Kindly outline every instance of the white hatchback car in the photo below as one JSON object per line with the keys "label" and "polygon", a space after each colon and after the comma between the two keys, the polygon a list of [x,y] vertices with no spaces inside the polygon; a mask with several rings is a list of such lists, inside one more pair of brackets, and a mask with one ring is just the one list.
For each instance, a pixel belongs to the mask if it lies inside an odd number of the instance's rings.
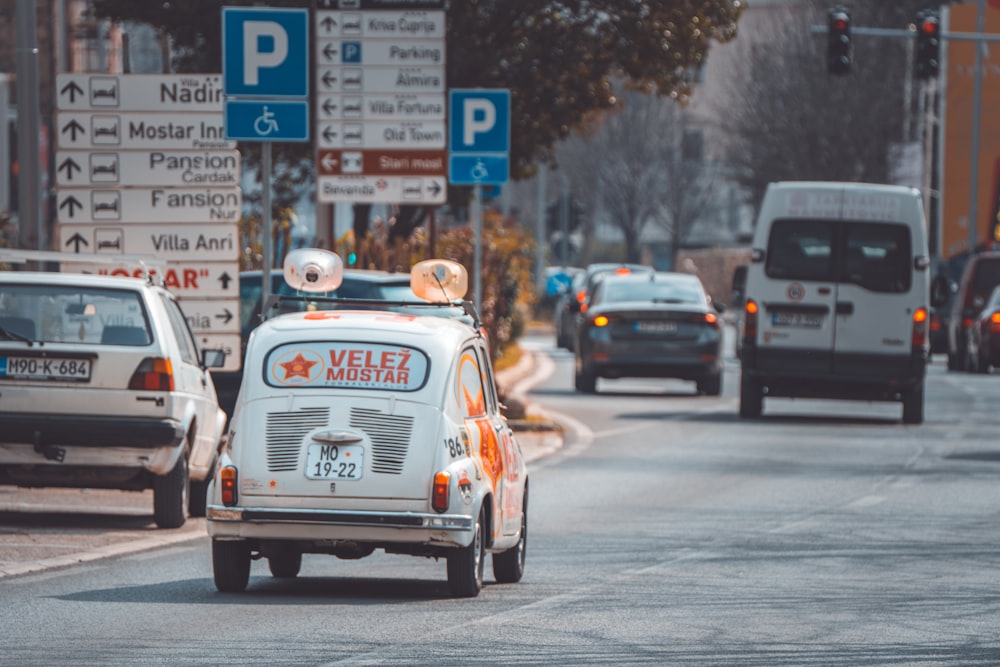
{"label": "white hatchback car", "polygon": [[[223,453],[209,491],[208,530],[211,536],[215,584],[220,591],[243,591],[248,584],[252,559],[266,557],[274,577],[294,577],[299,573],[303,553],[321,553],[354,560],[376,551],[446,559],[450,592],[457,597],[475,597],[482,587],[485,556],[491,552],[496,582],[519,582],[524,569],[527,523],[527,471],[519,446],[500,409],[485,338],[455,301],[468,287],[464,268],[454,262],[433,259],[413,266],[410,279],[414,294],[440,303],[351,301],[358,308],[287,313],[263,322],[252,334],[247,345],[245,373]],[[334,253],[306,248],[288,254],[284,274],[294,289],[321,292],[335,290],[343,265]]]}
{"label": "white hatchback car", "polygon": [[202,357],[174,295],[149,280],[65,273],[1,271],[0,276],[0,484],[32,487],[104,488],[137,491],[153,488],[153,516],[159,528],[181,527],[187,515],[204,516],[208,480],[218,455],[226,417],[219,406],[208,368],[223,365],[223,352],[206,350]]}

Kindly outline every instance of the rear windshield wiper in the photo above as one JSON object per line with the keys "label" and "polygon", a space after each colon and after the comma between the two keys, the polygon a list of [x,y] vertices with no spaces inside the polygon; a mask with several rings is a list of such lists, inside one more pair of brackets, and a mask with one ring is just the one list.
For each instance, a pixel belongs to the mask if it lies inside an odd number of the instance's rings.
{"label": "rear windshield wiper", "polygon": [[31,346],[35,342],[33,339],[18,332],[7,329],[0,325],[0,334],[9,340],[15,340],[27,343]]}

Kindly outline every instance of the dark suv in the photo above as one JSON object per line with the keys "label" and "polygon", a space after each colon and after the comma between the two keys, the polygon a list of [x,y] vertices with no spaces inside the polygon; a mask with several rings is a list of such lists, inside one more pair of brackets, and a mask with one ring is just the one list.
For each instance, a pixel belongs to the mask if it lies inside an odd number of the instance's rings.
{"label": "dark suv", "polygon": [[947,319],[948,341],[948,370],[970,370],[968,351],[968,343],[970,331],[993,288],[1000,284],[1000,252],[988,252],[971,256],[967,262],[956,291],[951,301],[950,310]]}
{"label": "dark suv", "polygon": [[[410,273],[345,269],[342,283],[336,291],[318,296],[346,299],[392,301],[414,301],[416,297],[410,288]],[[262,271],[245,271],[240,274],[241,359],[246,349],[246,344],[250,334],[261,322]],[[233,372],[212,371],[212,375],[218,396],[219,404],[231,417],[243,376],[242,361],[241,370]],[[286,283],[281,269],[271,270],[271,295],[294,296],[295,292]],[[287,312],[291,309],[300,310],[305,309],[305,302],[291,301],[280,303],[280,312]]]}

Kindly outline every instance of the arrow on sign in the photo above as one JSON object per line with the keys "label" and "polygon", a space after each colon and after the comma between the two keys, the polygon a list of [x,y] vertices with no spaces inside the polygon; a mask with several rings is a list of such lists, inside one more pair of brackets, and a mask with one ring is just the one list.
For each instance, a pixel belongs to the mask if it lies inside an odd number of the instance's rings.
{"label": "arrow on sign", "polygon": [[229,283],[232,281],[232,277],[227,273],[229,272],[225,272],[217,279],[221,282],[223,290],[228,290]]}
{"label": "arrow on sign", "polygon": [[332,172],[338,165],[339,161],[335,153],[324,153],[321,159],[321,164],[324,169],[328,172]]}
{"label": "arrow on sign", "polygon": [[224,314],[217,314],[214,316],[218,319],[222,319],[224,324],[228,324],[233,318],[233,314],[228,308],[224,308]]}
{"label": "arrow on sign", "polygon": [[327,17],[320,22],[325,31],[328,33],[332,32],[338,25],[336,20],[330,17]]}
{"label": "arrow on sign", "polygon": [[75,207],[83,208],[83,204],[72,195],[64,200],[59,206],[60,209],[69,208],[69,217],[71,218],[75,217]]}
{"label": "arrow on sign", "polygon": [[88,246],[89,242],[78,232],[70,237],[65,244],[67,246],[74,245],[74,253],[80,253],[80,245]]}
{"label": "arrow on sign", "polygon": [[323,136],[326,141],[331,142],[338,136],[337,132],[330,127],[325,127],[323,132]]}
{"label": "arrow on sign", "polygon": [[82,168],[71,157],[67,157],[58,167],[57,171],[66,171],[66,180],[73,181],[73,171],[74,169],[82,171]]}
{"label": "arrow on sign", "polygon": [[329,88],[333,88],[336,83],[339,79],[333,75],[331,71],[326,71],[322,78],[323,83]]}
{"label": "arrow on sign", "polygon": [[333,102],[333,100],[328,98],[324,102],[322,107],[328,116],[332,116],[338,108],[337,104]]}
{"label": "arrow on sign", "polygon": [[70,99],[70,103],[74,103],[76,95],[83,95],[85,91],[74,81],[70,81],[60,90],[60,94],[64,95],[68,94]]}
{"label": "arrow on sign", "polygon": [[68,130],[71,134],[71,140],[75,142],[77,139],[77,133],[85,133],[85,128],[81,125],[74,119],[71,122],[62,128],[61,132],[65,134]]}
{"label": "arrow on sign", "polygon": [[432,196],[437,196],[442,190],[442,186],[437,181],[433,181],[431,186],[428,186],[428,190],[431,192]]}
{"label": "arrow on sign", "polygon": [[336,55],[340,52],[338,50],[331,42],[323,49],[323,53],[327,60],[334,60]]}

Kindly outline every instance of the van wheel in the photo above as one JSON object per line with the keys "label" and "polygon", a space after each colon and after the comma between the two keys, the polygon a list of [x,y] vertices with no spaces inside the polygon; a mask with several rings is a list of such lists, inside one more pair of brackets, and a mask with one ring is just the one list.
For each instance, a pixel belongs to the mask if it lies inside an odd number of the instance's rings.
{"label": "van wheel", "polygon": [[902,422],[905,424],[923,424],[924,392],[923,385],[910,390],[903,395],[903,405]]}
{"label": "van wheel", "polygon": [[251,564],[251,555],[249,545],[244,541],[225,541],[212,539],[212,558],[214,579],[217,590],[221,592],[241,592],[245,590],[248,583]]}
{"label": "van wheel", "polygon": [[165,475],[159,475],[154,478],[154,521],[159,528],[179,528],[185,523],[189,486],[187,453],[187,448],[182,446],[182,452],[173,469]]}
{"label": "van wheel", "polygon": [[745,375],[741,375],[740,402],[739,413],[741,418],[752,419],[758,418],[762,415],[763,401],[763,388],[761,382]]}
{"label": "van wheel", "polygon": [[715,373],[697,382],[697,393],[712,396],[718,396],[721,394],[722,386],[722,380],[721,373]]}
{"label": "van wheel", "polygon": [[485,556],[484,527],[484,510],[481,508],[474,529],[474,535],[470,545],[452,550],[447,556],[447,576],[452,597],[476,597],[482,589]]}

